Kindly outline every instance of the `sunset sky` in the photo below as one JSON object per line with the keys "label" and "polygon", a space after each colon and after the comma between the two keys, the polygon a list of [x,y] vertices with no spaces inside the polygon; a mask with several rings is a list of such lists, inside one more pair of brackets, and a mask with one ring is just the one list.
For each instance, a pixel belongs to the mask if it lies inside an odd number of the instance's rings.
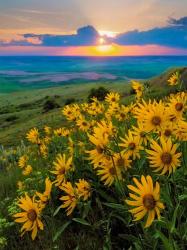
{"label": "sunset sky", "polygon": [[93,0],[29,0],[0,0],[0,55],[53,55],[104,56],[139,55],[187,55],[187,0]]}

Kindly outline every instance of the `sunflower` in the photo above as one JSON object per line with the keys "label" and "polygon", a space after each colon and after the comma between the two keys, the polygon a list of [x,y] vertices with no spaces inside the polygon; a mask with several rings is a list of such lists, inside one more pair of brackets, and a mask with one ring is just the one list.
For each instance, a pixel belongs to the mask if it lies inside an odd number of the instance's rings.
{"label": "sunflower", "polygon": [[146,177],[142,175],[141,178],[141,184],[136,178],[132,178],[136,186],[131,185],[127,185],[129,189],[135,193],[129,193],[130,198],[134,199],[132,200],[125,200],[126,203],[131,206],[134,206],[135,208],[129,210],[133,215],[135,219],[133,220],[136,221],[141,220],[147,213],[147,218],[146,225],[145,223],[145,228],[150,226],[155,218],[155,214],[160,220],[160,210],[165,208],[163,204],[160,200],[160,186],[158,182],[157,181],[155,187],[153,186],[153,182],[151,176],[146,176]]}
{"label": "sunflower", "polygon": [[114,103],[119,101],[120,99],[120,95],[117,93],[111,92],[107,94],[105,98],[105,100],[109,103]]}
{"label": "sunflower", "polygon": [[105,158],[105,152],[107,148],[107,145],[109,141],[109,135],[107,133],[103,133],[103,131],[102,130],[98,130],[97,134],[91,135],[88,134],[88,137],[91,143],[95,145],[95,148],[91,150],[85,152],[89,154],[88,160],[89,159],[96,167],[97,165],[97,164]]}
{"label": "sunflower", "polygon": [[124,121],[128,118],[129,108],[127,106],[123,105],[121,105],[119,109],[118,110],[118,111],[115,115],[116,119],[119,121]]}
{"label": "sunflower", "polygon": [[70,130],[63,127],[61,128],[59,128],[54,130],[54,134],[57,136],[62,136],[66,137],[69,136],[70,132]]}
{"label": "sunflower", "polygon": [[185,95],[174,95],[169,99],[169,103],[166,112],[170,121],[175,121],[173,122],[183,119],[183,115],[187,108],[187,99]]}
{"label": "sunflower", "polygon": [[161,101],[158,103],[154,103],[151,105],[149,105],[149,110],[145,111],[145,110],[143,111],[139,110],[140,114],[142,113],[142,120],[144,127],[145,131],[147,132],[154,131],[152,132],[159,131],[160,131],[162,126],[163,126],[166,121],[165,114],[166,114],[165,110],[165,106]]}
{"label": "sunflower", "polygon": [[161,127],[166,121],[165,114],[166,116],[165,106],[163,102],[161,101],[157,102],[154,100],[152,104],[150,101],[147,103],[143,100],[142,99],[142,103],[137,103],[139,104],[135,107],[133,112],[138,121],[138,123],[143,123],[144,128],[146,132],[154,131],[152,132],[160,131]]}
{"label": "sunflower", "polygon": [[140,98],[142,95],[144,90],[144,86],[139,82],[135,81],[131,81],[131,85],[134,91],[136,92],[137,98]]}
{"label": "sunflower", "polygon": [[150,134],[145,131],[145,127],[144,127],[143,123],[138,123],[138,126],[137,127],[133,126],[132,125],[133,130],[132,133],[133,135],[139,137],[140,139],[140,143],[139,141],[140,145],[144,144],[142,145],[147,146],[147,144],[149,140],[150,136],[148,135]]}
{"label": "sunflower", "polygon": [[76,206],[78,201],[78,196],[77,198],[76,190],[72,185],[70,182],[66,182],[68,183],[63,183],[60,187],[60,189],[64,191],[67,194],[63,196],[59,199],[62,200],[64,202],[63,205],[61,205],[62,208],[66,208],[67,215],[70,215],[72,213]]}
{"label": "sunflower", "polygon": [[62,183],[65,179],[66,175],[68,172],[72,167],[72,157],[70,157],[66,162],[66,156],[64,153],[63,155],[59,154],[56,159],[57,160],[53,162],[53,164],[55,168],[55,170],[50,172],[56,175],[56,179],[55,183],[57,183],[54,185],[58,186],[62,184]]}
{"label": "sunflower", "polygon": [[42,158],[46,158],[48,154],[48,148],[46,144],[42,141],[42,142],[39,147],[39,151],[42,156],[44,157]]}
{"label": "sunflower", "polygon": [[34,197],[31,199],[26,193],[25,197],[21,197],[19,200],[18,206],[24,211],[16,214],[12,216],[15,217],[15,222],[20,223],[24,223],[21,229],[22,236],[25,232],[29,231],[33,231],[32,232],[31,236],[33,241],[36,237],[38,230],[38,229],[43,230],[43,224],[40,219],[41,215],[41,210],[42,210],[39,206],[39,204],[35,202]]}
{"label": "sunflower", "polygon": [[129,153],[129,155],[133,157],[133,160],[137,159],[135,158],[140,158],[140,150],[143,150],[143,148],[140,144],[140,137],[138,136],[134,136],[130,130],[129,129],[127,136],[126,134],[125,138],[121,138],[122,141],[123,142],[118,145],[120,146],[124,148],[126,148],[122,151]]}
{"label": "sunflower", "polygon": [[76,183],[76,193],[77,193],[79,198],[81,198],[82,197],[85,202],[90,196],[91,194],[91,189],[90,185],[87,181],[83,179],[79,179],[79,182]]}
{"label": "sunflower", "polygon": [[50,135],[52,130],[51,127],[47,126],[44,126],[44,132],[48,135]]}
{"label": "sunflower", "polygon": [[115,166],[119,167],[122,171],[124,170],[128,170],[126,169],[131,168],[131,166],[132,160],[129,159],[129,155],[130,157],[129,153],[119,152],[121,153],[115,153],[113,157],[114,158],[114,162]]}
{"label": "sunflower", "polygon": [[163,125],[159,134],[160,136],[166,138],[164,139],[168,139],[168,138],[173,136],[174,135],[174,131],[175,127],[173,123],[168,121],[169,122],[167,122]]}
{"label": "sunflower", "polygon": [[168,85],[173,86],[179,84],[180,80],[180,76],[179,72],[176,72],[172,74],[168,80]]}
{"label": "sunflower", "polygon": [[98,172],[97,170],[97,175],[101,176],[100,180],[104,182],[104,185],[111,186],[115,180],[122,180],[122,175],[121,166],[116,166],[113,162],[112,160],[107,160],[107,158],[99,168]]}
{"label": "sunflower", "polygon": [[77,125],[79,129],[83,131],[87,131],[90,127],[90,125],[88,121],[87,122],[84,116],[79,116],[79,117],[76,122]]}
{"label": "sunflower", "polygon": [[40,144],[39,133],[38,129],[36,128],[31,129],[27,134],[26,137],[28,140],[29,141],[34,144]]}
{"label": "sunflower", "polygon": [[73,121],[77,121],[75,120],[79,117],[80,113],[80,110],[78,105],[76,104],[72,105],[66,105],[63,109],[62,111],[63,115],[68,119],[66,120]]}
{"label": "sunflower", "polygon": [[187,122],[185,121],[179,121],[175,127],[174,129],[174,133],[177,139],[183,141],[187,141]]}
{"label": "sunflower", "polygon": [[155,168],[155,172],[157,172],[161,171],[160,175],[161,174],[162,175],[168,172],[170,173],[175,171],[178,166],[180,166],[180,161],[179,159],[182,154],[176,152],[179,145],[177,144],[173,144],[170,137],[167,140],[162,137],[160,139],[160,146],[156,141],[152,140],[151,143],[151,149],[153,150],[148,150],[147,148],[146,152],[149,154],[148,158],[150,162],[150,166],[154,168]]}
{"label": "sunflower", "polygon": [[27,166],[28,157],[25,155],[24,155],[20,157],[18,161],[18,166],[21,168],[23,168]]}
{"label": "sunflower", "polygon": [[39,197],[42,208],[46,207],[45,206],[45,205],[50,198],[52,186],[52,183],[49,178],[46,178],[45,181],[45,189],[44,193],[35,192],[37,193],[35,194]]}
{"label": "sunflower", "polygon": [[32,169],[33,170],[31,165],[27,165],[23,170],[22,173],[25,177],[26,176],[32,173]]}

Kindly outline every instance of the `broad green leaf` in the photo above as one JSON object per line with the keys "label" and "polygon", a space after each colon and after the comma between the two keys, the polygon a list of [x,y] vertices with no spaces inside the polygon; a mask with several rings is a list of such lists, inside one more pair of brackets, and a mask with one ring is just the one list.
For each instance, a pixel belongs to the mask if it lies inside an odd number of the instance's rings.
{"label": "broad green leaf", "polygon": [[53,241],[54,243],[65,230],[69,225],[71,222],[72,221],[68,221],[62,225],[63,226],[59,228],[55,234],[53,238]]}

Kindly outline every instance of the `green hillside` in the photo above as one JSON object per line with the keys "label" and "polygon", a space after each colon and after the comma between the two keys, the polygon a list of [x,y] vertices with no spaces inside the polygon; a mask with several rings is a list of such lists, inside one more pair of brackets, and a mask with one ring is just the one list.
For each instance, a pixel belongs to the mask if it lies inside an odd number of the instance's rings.
{"label": "green hillside", "polygon": [[[64,120],[59,115],[61,109],[69,100],[73,98],[75,102],[81,102],[87,100],[88,94],[92,88],[98,88],[99,86],[103,86],[109,90],[113,90],[119,92],[123,98],[124,102],[128,103],[132,98],[130,83],[123,81],[117,81],[116,83],[106,82],[95,82],[97,83],[90,82],[82,84],[75,84],[65,85],[58,87],[54,87],[42,89],[26,91],[21,91],[4,94],[0,94],[0,145],[14,145],[20,142],[20,141],[28,130],[33,127],[40,127],[47,124],[53,127],[63,126]],[[167,80],[171,74],[178,70],[181,72],[181,78],[185,86],[187,86],[187,68],[181,68],[179,69],[173,69],[168,71],[157,77],[151,79],[145,82],[149,87],[150,97],[155,98],[166,95],[172,89],[167,86]],[[45,112],[44,108],[47,101],[51,101],[57,105],[53,108]]]}

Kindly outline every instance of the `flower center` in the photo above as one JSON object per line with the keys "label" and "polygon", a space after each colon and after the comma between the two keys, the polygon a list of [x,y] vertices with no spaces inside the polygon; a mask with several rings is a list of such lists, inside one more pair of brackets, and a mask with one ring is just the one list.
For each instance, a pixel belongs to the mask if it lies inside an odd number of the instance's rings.
{"label": "flower center", "polygon": [[119,158],[117,161],[117,165],[119,166],[123,166],[125,162],[123,158]]}
{"label": "flower center", "polygon": [[102,154],[104,150],[104,149],[99,146],[97,146],[96,149],[99,154]]}
{"label": "flower center", "polygon": [[162,162],[165,164],[170,164],[172,161],[172,155],[171,154],[166,152],[167,153],[163,153],[161,157]]}
{"label": "flower center", "polygon": [[146,132],[142,131],[141,130],[140,135],[141,137],[145,137],[146,136]]}
{"label": "flower center", "polygon": [[144,195],[143,199],[143,203],[146,209],[147,208],[149,210],[153,209],[155,207],[156,203],[155,199],[154,199],[153,195],[149,194],[145,194],[147,195]]}
{"label": "flower center", "polygon": [[151,119],[152,124],[156,126],[160,125],[161,122],[161,118],[158,116],[153,116],[152,121]]}
{"label": "flower center", "polygon": [[37,216],[37,214],[35,210],[34,209],[30,209],[27,213],[27,216],[29,220],[33,222],[34,221],[36,220]]}
{"label": "flower center", "polygon": [[60,176],[61,175],[64,175],[65,173],[65,168],[62,167],[59,171]]}
{"label": "flower center", "polygon": [[112,103],[113,102],[117,101],[116,100],[115,97],[111,98]]}
{"label": "flower center", "polygon": [[165,136],[168,137],[172,134],[171,130],[170,129],[166,129],[164,133]]}
{"label": "flower center", "polygon": [[125,114],[123,113],[120,114],[120,115],[122,119],[125,118]]}
{"label": "flower center", "polygon": [[115,167],[111,167],[109,170],[109,172],[112,176],[116,175],[116,171]]}
{"label": "flower center", "polygon": [[183,104],[182,103],[178,103],[175,105],[175,109],[178,111],[182,111],[183,107]]}
{"label": "flower center", "polygon": [[86,122],[82,122],[82,126],[86,127],[87,125],[87,123]]}
{"label": "flower center", "polygon": [[133,142],[131,142],[131,144],[130,142],[128,146],[130,150],[134,150],[136,146],[137,145]]}

